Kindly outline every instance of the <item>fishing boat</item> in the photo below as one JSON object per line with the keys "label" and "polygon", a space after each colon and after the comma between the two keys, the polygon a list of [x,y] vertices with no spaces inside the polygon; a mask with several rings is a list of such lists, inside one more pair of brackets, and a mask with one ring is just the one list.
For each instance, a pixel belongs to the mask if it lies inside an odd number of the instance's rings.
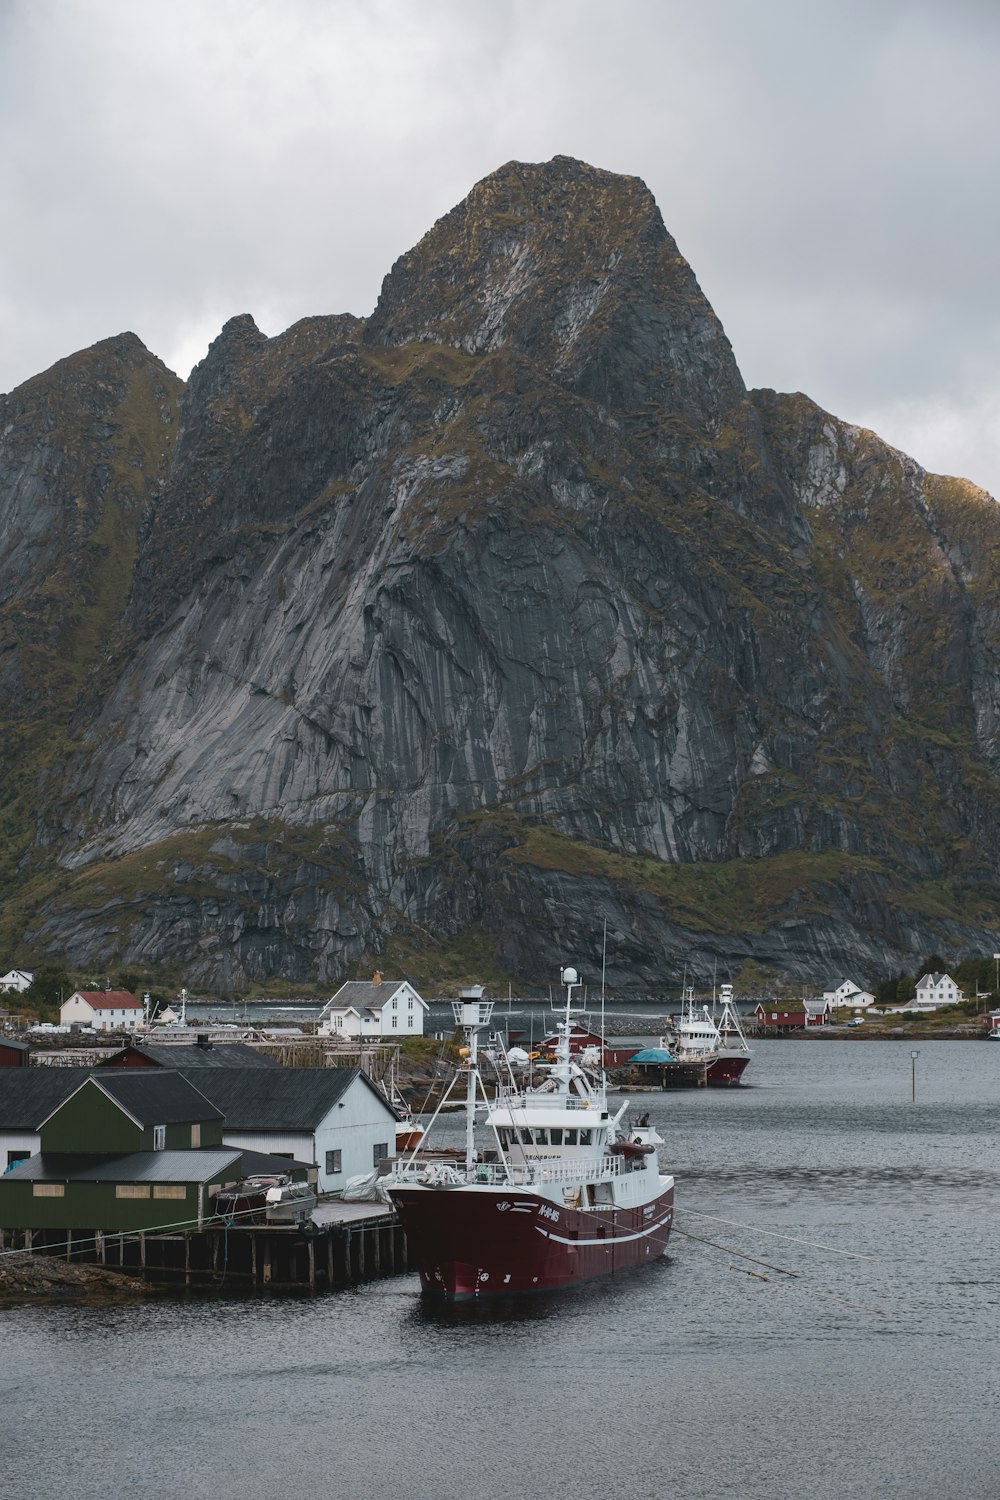
{"label": "fishing boat", "polygon": [[672,1051],[677,1060],[685,1062],[704,1062],[706,1066],[705,1082],[710,1086],[731,1086],[739,1083],[752,1055],[736,1010],[731,983],[720,987],[721,1015],[717,1022],[707,1006],[702,1005],[700,1015],[696,1010],[693,987],[685,987],[681,1015],[673,1029],[661,1041],[661,1045]]}
{"label": "fishing boat", "polygon": [[[674,1180],[660,1171],[656,1148],[663,1141],[645,1116],[629,1129],[624,1122],[628,1101],[613,1116],[609,1111],[604,1067],[585,1068],[570,1052],[570,1035],[581,983],[575,968],[564,968],[560,977],[565,993],[552,1062],[536,1064],[526,1081],[494,1040],[480,1058],[479,1035],[490,1023],[493,1007],[480,986],[463,991],[452,1009],[465,1038],[464,1060],[420,1144],[396,1163],[382,1185],[400,1217],[425,1296],[450,1302],[557,1290],[650,1262],[664,1253],[672,1227]],[[465,1153],[435,1156],[433,1127],[455,1084],[465,1078]],[[481,1121],[487,1144],[478,1142],[476,1127]],[[544,1077],[538,1086],[530,1082],[536,1068]]]}
{"label": "fishing boat", "polygon": [[717,1025],[719,1040],[716,1056],[708,1066],[707,1079],[709,1086],[731,1086],[739,1083],[751,1057],[751,1051],[741,1024],[733,997],[733,985],[724,983],[720,988],[721,1013]]}

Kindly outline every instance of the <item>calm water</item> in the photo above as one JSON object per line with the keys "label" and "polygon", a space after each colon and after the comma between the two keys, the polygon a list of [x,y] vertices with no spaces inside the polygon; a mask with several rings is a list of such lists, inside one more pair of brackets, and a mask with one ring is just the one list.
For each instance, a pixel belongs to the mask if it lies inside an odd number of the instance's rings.
{"label": "calm water", "polygon": [[660,1155],[678,1178],[678,1231],[667,1259],[621,1278],[557,1298],[497,1308],[427,1310],[409,1276],[314,1300],[193,1301],[102,1309],[38,1308],[0,1311],[0,1377],[5,1431],[0,1493],[14,1497],[297,1497],[403,1500],[562,1500],[716,1500],[995,1500],[1000,1493],[1000,1173],[996,1128],[1000,1083],[1000,1045],[925,1042],[917,1064],[917,1102],[911,1102],[910,1044],[770,1041],[756,1044],[751,1088],[641,1096],[666,1141]]}

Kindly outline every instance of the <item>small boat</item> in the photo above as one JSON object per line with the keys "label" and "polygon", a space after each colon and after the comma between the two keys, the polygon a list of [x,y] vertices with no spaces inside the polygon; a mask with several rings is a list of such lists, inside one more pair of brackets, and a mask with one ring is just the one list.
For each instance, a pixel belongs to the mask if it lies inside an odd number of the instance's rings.
{"label": "small boat", "polygon": [[283,1222],[300,1223],[311,1217],[312,1211],[316,1207],[317,1199],[315,1191],[307,1182],[288,1182],[270,1187],[267,1191],[265,1202],[265,1217],[268,1222]]}
{"label": "small boat", "polygon": [[249,1177],[231,1187],[222,1190],[215,1195],[215,1210],[218,1215],[243,1222],[251,1222],[261,1217],[270,1222],[298,1222],[310,1215],[317,1202],[316,1193],[307,1182],[294,1182],[289,1175],[258,1175]]}
{"label": "small boat", "polygon": [[267,1194],[271,1189],[289,1184],[292,1179],[286,1175],[258,1175],[248,1177],[233,1186],[220,1190],[215,1196],[214,1200],[216,1213],[226,1217],[246,1219],[253,1215],[265,1213]]}
{"label": "small boat", "polygon": [[[479,1060],[478,1034],[489,1025],[493,1007],[479,986],[464,991],[452,1010],[465,1038],[464,1061],[452,1082],[465,1078],[465,1152],[446,1156],[433,1153],[434,1124],[444,1099],[417,1150],[398,1160],[382,1184],[400,1218],[425,1296],[450,1302],[559,1290],[651,1262],[665,1252],[673,1221],[674,1179],[660,1170],[656,1148],[662,1141],[646,1115],[630,1128],[624,1122],[628,1101],[613,1115],[609,1112],[604,1067],[585,1068],[569,1049],[575,996],[582,985],[574,968],[564,968],[561,977],[565,992],[552,1062],[535,1064],[547,1076],[538,1088],[525,1083],[507,1052],[492,1045]],[[476,1117],[481,1117],[491,1145],[476,1145]],[[483,1073],[488,1066],[495,1075],[489,1095]]]}

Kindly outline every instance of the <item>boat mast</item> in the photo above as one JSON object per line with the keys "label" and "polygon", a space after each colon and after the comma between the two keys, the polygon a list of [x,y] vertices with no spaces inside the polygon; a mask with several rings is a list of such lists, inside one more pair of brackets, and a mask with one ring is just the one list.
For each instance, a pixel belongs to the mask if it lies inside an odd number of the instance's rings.
{"label": "boat mast", "polygon": [[466,1065],[467,1079],[466,1112],[466,1172],[471,1175],[475,1158],[475,1117],[478,1083],[478,1031],[490,1023],[495,1002],[482,1000],[484,986],[478,985],[461,990],[459,1000],[452,1002],[454,1019],[465,1035],[467,1051]]}

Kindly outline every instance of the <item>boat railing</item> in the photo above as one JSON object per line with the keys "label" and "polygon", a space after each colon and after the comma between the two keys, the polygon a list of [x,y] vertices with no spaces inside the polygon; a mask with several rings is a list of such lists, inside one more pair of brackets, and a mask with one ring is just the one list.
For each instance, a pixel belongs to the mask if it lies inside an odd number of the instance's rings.
{"label": "boat railing", "polygon": [[397,1163],[391,1174],[392,1182],[422,1185],[457,1185],[460,1181],[495,1186],[505,1185],[524,1186],[547,1184],[581,1184],[601,1182],[632,1171],[631,1164],[619,1156],[606,1156],[598,1159],[544,1158],[506,1165],[494,1162],[475,1162],[469,1174],[464,1163],[442,1163],[418,1158]]}
{"label": "boat railing", "polygon": [[497,1089],[492,1102],[495,1107],[505,1107],[515,1110],[542,1108],[585,1111],[591,1114],[600,1113],[603,1106],[599,1099],[586,1099],[574,1093],[565,1094],[557,1090],[540,1089],[532,1091],[502,1086]]}

